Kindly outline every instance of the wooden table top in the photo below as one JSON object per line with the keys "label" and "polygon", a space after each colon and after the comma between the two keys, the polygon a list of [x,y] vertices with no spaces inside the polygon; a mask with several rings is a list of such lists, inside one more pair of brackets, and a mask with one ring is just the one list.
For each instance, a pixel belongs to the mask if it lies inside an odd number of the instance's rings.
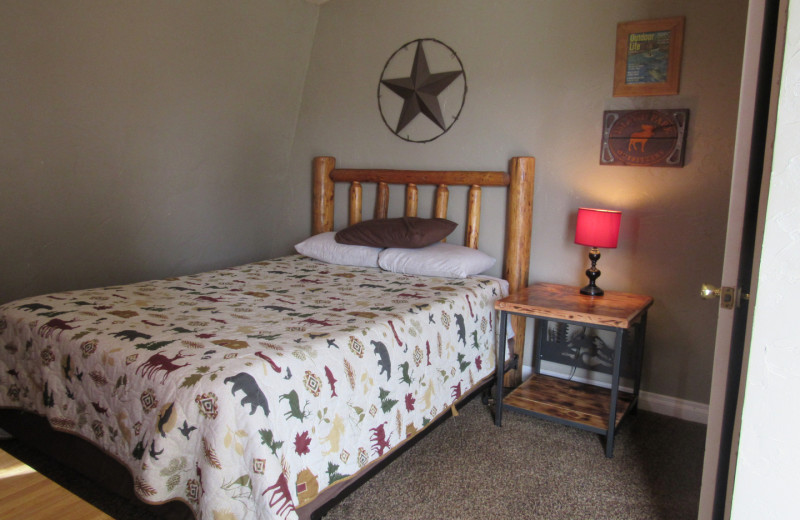
{"label": "wooden table top", "polygon": [[652,305],[654,299],[649,296],[607,290],[603,296],[590,296],[581,294],[579,287],[545,283],[536,283],[495,302],[495,309],[545,319],[558,319],[596,325],[627,329],[636,319]]}
{"label": "wooden table top", "polygon": [[30,520],[112,520],[110,517],[92,505],[42,475],[4,451],[0,449],[0,518],[5,519],[16,518]]}

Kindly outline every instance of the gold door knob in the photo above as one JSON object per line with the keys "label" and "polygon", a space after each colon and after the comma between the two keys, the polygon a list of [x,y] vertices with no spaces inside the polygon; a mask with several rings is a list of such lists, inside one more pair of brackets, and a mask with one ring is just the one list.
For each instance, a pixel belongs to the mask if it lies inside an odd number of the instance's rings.
{"label": "gold door knob", "polygon": [[711,299],[719,297],[721,293],[721,289],[711,284],[705,283],[701,285],[700,293],[700,297],[704,299]]}

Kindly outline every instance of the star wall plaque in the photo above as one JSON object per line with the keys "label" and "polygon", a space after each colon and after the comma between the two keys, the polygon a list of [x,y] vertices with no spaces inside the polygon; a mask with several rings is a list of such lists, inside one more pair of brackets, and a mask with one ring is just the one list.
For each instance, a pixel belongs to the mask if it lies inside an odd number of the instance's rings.
{"label": "star wall plaque", "polygon": [[466,98],[467,86],[463,65],[453,49],[436,39],[426,38],[408,42],[392,54],[385,64],[378,86],[378,101],[380,114],[385,124],[396,135],[405,141],[422,143],[430,142],[447,132],[459,117]]}

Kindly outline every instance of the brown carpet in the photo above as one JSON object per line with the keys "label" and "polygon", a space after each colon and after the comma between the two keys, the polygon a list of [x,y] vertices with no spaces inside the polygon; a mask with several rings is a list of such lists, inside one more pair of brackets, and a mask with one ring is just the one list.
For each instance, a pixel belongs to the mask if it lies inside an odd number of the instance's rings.
{"label": "brown carpet", "polygon": [[[601,437],[595,434],[505,411],[503,428],[494,427],[490,410],[476,398],[462,409],[458,417],[450,418],[325,515],[325,520],[452,520],[516,519],[671,520],[696,519],[706,426],[642,411],[624,424],[617,436],[614,458],[605,459]],[[120,520],[153,519],[152,513],[99,490],[95,485],[13,440],[5,440],[0,446]]]}

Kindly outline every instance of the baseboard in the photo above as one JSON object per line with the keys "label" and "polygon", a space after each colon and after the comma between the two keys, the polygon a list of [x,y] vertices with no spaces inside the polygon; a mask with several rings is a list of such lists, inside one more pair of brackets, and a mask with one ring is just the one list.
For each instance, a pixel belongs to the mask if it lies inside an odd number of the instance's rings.
{"label": "baseboard", "polygon": [[[639,399],[639,405],[640,409],[698,423],[707,424],[708,414],[708,404],[696,402],[640,390]],[[589,373],[584,371],[577,371],[572,377],[575,382],[589,383],[608,388],[610,384],[610,377],[606,374]],[[558,377],[564,377],[570,375],[563,370],[563,365],[554,364],[543,362],[541,370],[542,374]],[[628,392],[633,391],[629,381],[621,380],[620,389]],[[523,379],[529,377],[533,371],[531,366],[523,365]]]}
{"label": "baseboard", "polygon": [[698,423],[707,424],[709,408],[707,404],[696,402],[644,391],[640,391],[639,400],[641,409]]}

